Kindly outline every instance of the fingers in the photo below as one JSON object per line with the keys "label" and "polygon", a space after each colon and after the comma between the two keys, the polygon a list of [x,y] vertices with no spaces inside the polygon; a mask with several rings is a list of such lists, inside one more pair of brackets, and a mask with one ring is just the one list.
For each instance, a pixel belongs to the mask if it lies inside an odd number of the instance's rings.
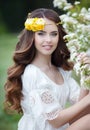
{"label": "fingers", "polygon": [[87,57],[83,58],[83,63],[86,64],[90,64],[90,57]]}
{"label": "fingers", "polygon": [[79,56],[79,60],[84,64],[90,64],[90,56],[88,55],[84,52],[80,53],[78,56]]}

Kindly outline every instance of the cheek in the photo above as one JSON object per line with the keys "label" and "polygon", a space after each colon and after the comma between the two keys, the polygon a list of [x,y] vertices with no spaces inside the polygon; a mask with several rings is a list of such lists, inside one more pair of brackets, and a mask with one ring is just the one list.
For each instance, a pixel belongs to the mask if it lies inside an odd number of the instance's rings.
{"label": "cheek", "polygon": [[41,44],[39,43],[43,40],[38,36],[35,37],[35,43],[37,44]]}
{"label": "cheek", "polygon": [[54,38],[54,42],[57,46],[59,39],[59,38],[58,36],[55,40]]}
{"label": "cheek", "polygon": [[41,47],[40,46],[41,42],[39,38],[36,38],[34,42],[35,46],[37,49]]}
{"label": "cheek", "polygon": [[37,37],[34,41],[36,47],[39,43],[39,39]]}
{"label": "cheek", "polygon": [[37,34],[36,33],[34,39],[35,43],[38,43],[39,39]]}

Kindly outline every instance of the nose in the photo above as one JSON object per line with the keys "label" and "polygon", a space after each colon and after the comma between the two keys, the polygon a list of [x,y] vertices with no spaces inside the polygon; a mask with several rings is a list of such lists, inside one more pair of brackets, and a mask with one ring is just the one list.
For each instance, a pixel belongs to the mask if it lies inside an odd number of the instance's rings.
{"label": "nose", "polygon": [[46,37],[46,41],[49,42],[51,41],[51,39],[50,35],[47,35]]}

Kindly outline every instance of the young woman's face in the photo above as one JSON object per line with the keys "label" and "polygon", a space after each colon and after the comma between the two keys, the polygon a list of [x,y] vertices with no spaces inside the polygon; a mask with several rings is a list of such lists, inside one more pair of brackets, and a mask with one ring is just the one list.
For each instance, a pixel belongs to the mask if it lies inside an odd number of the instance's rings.
{"label": "young woman's face", "polygon": [[35,44],[34,42],[37,52],[37,54],[50,55],[53,53],[57,46],[59,38],[59,34],[58,29],[56,25],[53,21],[50,20],[45,18],[46,25],[45,26],[44,30],[35,32]]}

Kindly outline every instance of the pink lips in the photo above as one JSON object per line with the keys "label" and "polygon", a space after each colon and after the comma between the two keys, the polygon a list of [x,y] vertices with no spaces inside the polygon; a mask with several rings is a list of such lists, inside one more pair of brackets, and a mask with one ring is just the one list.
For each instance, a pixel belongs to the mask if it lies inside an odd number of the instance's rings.
{"label": "pink lips", "polygon": [[50,50],[52,47],[52,45],[43,45],[43,46],[46,50]]}

